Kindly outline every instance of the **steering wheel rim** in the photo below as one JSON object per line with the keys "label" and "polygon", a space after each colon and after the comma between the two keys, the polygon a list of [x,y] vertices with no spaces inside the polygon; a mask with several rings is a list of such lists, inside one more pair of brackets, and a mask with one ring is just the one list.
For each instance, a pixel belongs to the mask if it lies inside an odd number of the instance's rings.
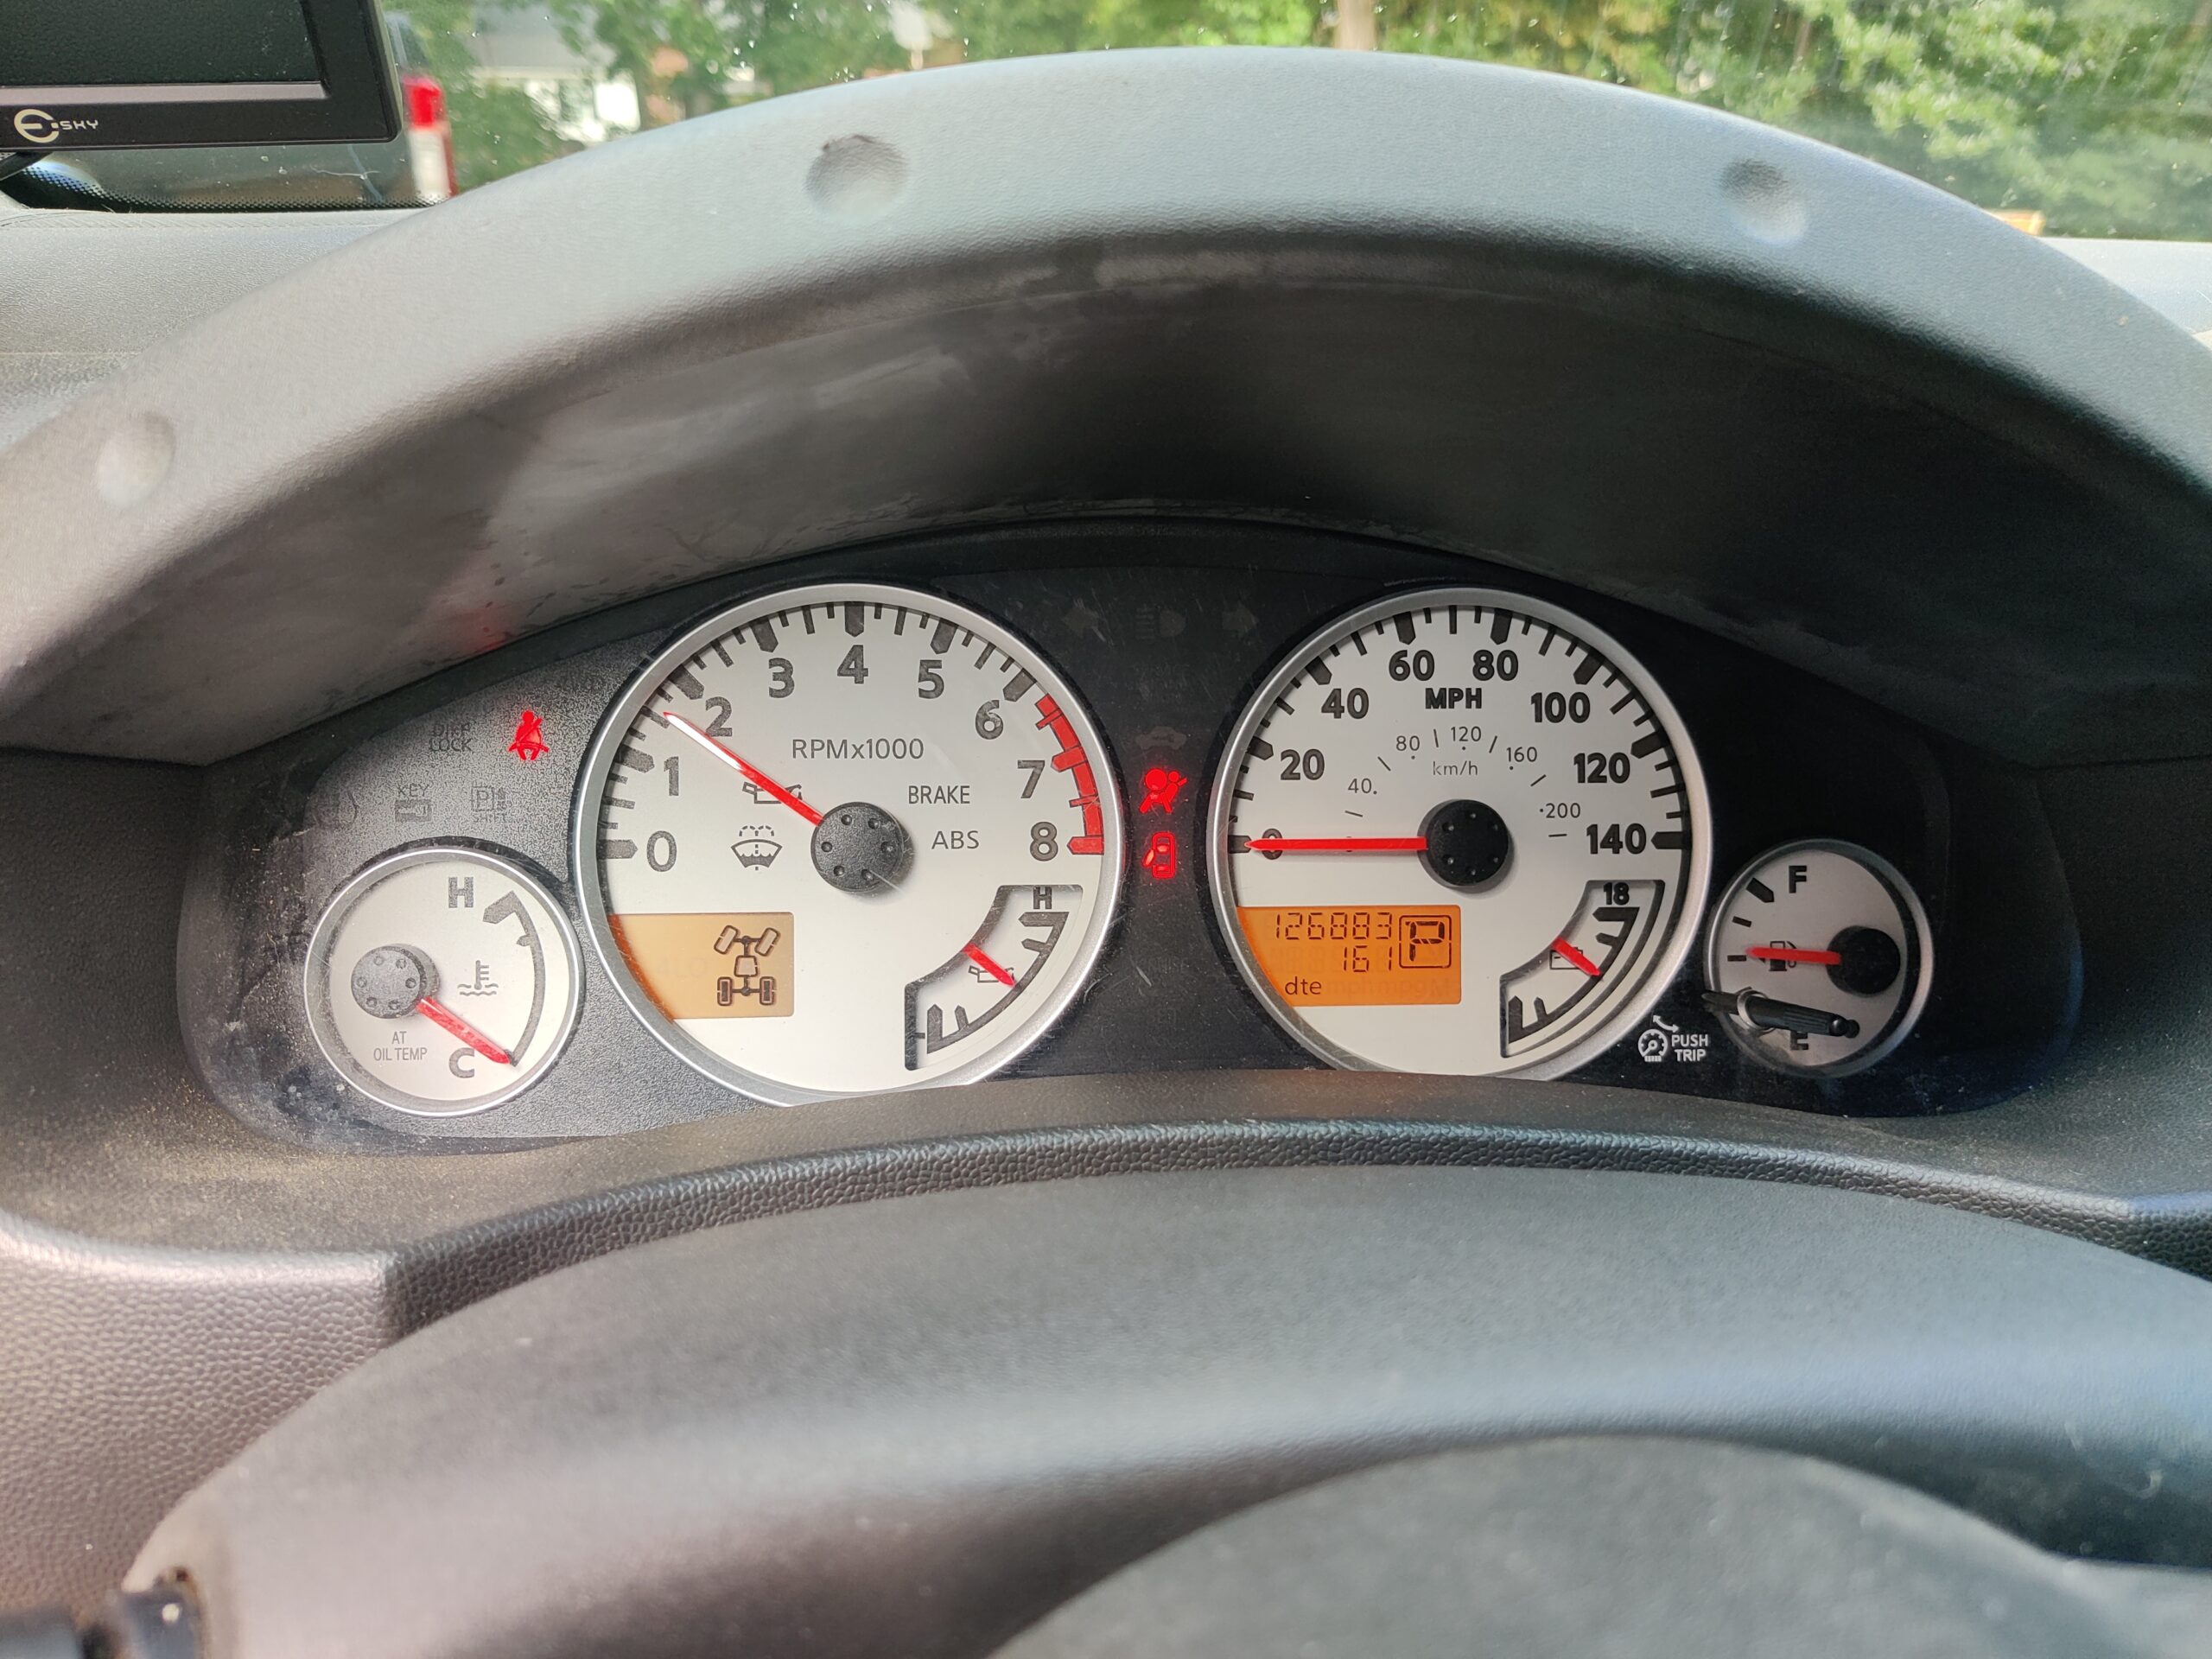
{"label": "steering wheel rim", "polygon": [[1225,1514],[1345,1471],[1453,1446],[1590,1433],[1717,1439],[1827,1459],[1907,1484],[2044,1546],[2177,1566],[2212,1561],[2212,1287],[2170,1271],[2014,1224],[1862,1194],[1669,1176],[1528,1170],[1327,1169],[1119,1177],[938,1194],[765,1220],[637,1248],[532,1281],[411,1336],[328,1389],[181,1504],[141,1554],[133,1584],[188,1577],[201,1599],[210,1653],[234,1659],[289,1652],[687,1652],[734,1631],[764,1652],[984,1654],[1107,1573]]}

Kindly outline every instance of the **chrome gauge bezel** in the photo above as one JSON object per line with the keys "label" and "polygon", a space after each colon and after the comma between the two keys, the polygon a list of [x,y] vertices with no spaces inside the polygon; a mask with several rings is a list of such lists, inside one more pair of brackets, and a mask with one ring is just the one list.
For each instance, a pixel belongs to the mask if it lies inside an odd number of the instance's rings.
{"label": "chrome gauge bezel", "polygon": [[1898,903],[1912,932],[1910,943],[1916,953],[1917,976],[1910,995],[1903,1002],[1886,1030],[1873,1044],[1841,1062],[1821,1066],[1778,1065],[1756,1038],[1746,1036],[1734,1016],[1721,1015],[1719,1022],[1739,1049],[1780,1075],[1808,1078],[1840,1078],[1864,1071],[1892,1053],[1912,1033],[1924,1009],[1932,987],[1935,957],[1931,924],[1912,883],[1889,861],[1860,844],[1836,838],[1795,838],[1770,847],[1743,864],[1724,888],[1707,922],[1700,963],[1705,986],[1717,988],[1723,940],[1719,930],[1734,899],[1759,869],[1788,855],[1812,850],[1846,857],[1866,868]]}
{"label": "chrome gauge bezel", "polygon": [[1239,923],[1229,865],[1229,832],[1237,767],[1272,707],[1317,656],[1361,628],[1419,605],[1498,606],[1559,628],[1584,641],[1632,681],[1672,747],[1681,773],[1689,844],[1684,874],[1666,922],[1666,942],[1629,989],[1618,995],[1613,1009],[1566,1047],[1525,1065],[1473,1075],[1547,1079],[1567,1076],[1611,1047],[1649,1016],[1694,950],[1712,872],[1712,824],[1706,781],[1694,745],[1671,700],[1638,658],[1603,629],[1571,610],[1529,595],[1497,588],[1447,585],[1399,589],[1328,620],[1290,648],[1248,699],[1214,769],[1207,810],[1205,871],[1217,929],[1246,987],[1274,1022],[1309,1053],[1342,1070],[1392,1071],[1341,1047],[1313,1029],[1276,996],[1259,968]]}
{"label": "chrome gauge bezel", "polygon": [[[452,1119],[476,1116],[513,1100],[537,1084],[559,1063],[577,1027],[582,997],[583,957],[569,914],[546,882],[512,857],[468,842],[420,842],[377,857],[342,883],[326,902],[310,939],[302,973],[302,996],[309,1029],[319,1050],[348,1089],[387,1109],[415,1117]],[[339,925],[357,899],[400,870],[418,863],[454,861],[471,862],[528,890],[555,920],[555,932],[569,967],[569,993],[558,1014],[558,1035],[543,1059],[510,1086],[484,1099],[458,1106],[441,1105],[382,1086],[360,1068],[337,1033],[329,1006],[327,959]]]}
{"label": "chrome gauge bezel", "polygon": [[[969,1084],[1001,1073],[1043,1040],[1088,987],[1116,923],[1124,887],[1127,836],[1110,752],[1086,704],[1057,662],[1035,643],[972,606],[926,588],[866,582],[804,582],[756,592],[733,604],[725,604],[685,627],[645,659],[600,720],[572,802],[570,851],[580,912],[594,954],[620,999],[657,1042],[698,1074],[754,1102],[782,1108]],[[682,1033],[637,983],[613,938],[597,846],[598,809],[623,740],[651,697],[677,664],[754,620],[797,605],[848,601],[924,607],[1043,670],[1066,696],[1055,699],[1091,756],[1102,817],[1101,891],[1068,973],[1011,1035],[976,1060],[928,1077],[875,1090],[826,1092],[789,1085],[727,1061]]]}

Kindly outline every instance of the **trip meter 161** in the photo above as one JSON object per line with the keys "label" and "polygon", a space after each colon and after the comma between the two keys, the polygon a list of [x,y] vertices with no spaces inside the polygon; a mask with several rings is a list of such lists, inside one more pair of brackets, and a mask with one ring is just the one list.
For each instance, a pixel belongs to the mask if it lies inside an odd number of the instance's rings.
{"label": "trip meter 161", "polygon": [[1111,769],[1089,714],[1049,664],[996,622],[931,594],[880,584],[837,582],[778,592],[752,600],[689,629],[643,669],[604,720],[585,772],[575,823],[575,861],[588,929],[620,993],[650,1028],[689,1063],[754,1097],[779,1104],[973,1078],[998,1069],[1035,1040],[1081,988],[1111,924],[1123,865],[1123,832]]}
{"label": "trip meter 161", "polygon": [[1673,707],[1635,658],[1604,632],[1555,606],[1503,592],[1454,587],[1396,594],[1335,621],[1298,646],[1261,688],[1236,726],[1212,793],[1208,852],[1217,914],[1235,959],[1274,1017],[1313,1052],[1343,1066],[1459,1074],[1561,1075],[1610,1044],[1649,1010],[1688,951],[1709,876],[1709,812],[1694,750]]}

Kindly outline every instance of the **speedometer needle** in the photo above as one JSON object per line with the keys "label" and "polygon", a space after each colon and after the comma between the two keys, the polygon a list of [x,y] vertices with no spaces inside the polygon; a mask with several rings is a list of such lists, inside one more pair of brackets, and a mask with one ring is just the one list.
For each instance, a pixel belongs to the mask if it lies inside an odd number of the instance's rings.
{"label": "speedometer needle", "polygon": [[445,1007],[434,997],[425,996],[418,1000],[414,1009],[494,1064],[511,1066],[516,1064],[512,1055]]}
{"label": "speedometer needle", "polygon": [[810,826],[821,824],[823,813],[735,754],[697,726],[672,711],[661,711],[658,715],[662,721],[686,735],[742,775],[747,781],[790,808]]}
{"label": "speedometer needle", "polygon": [[1793,947],[1762,945],[1748,947],[1745,954],[1756,960],[1807,965],[1840,966],[1843,959],[1840,952],[1830,950],[1808,950]]}
{"label": "speedometer needle", "polygon": [[1358,852],[1420,853],[1427,851],[1429,843],[1425,836],[1298,838],[1277,836],[1250,837],[1245,844],[1247,850],[1264,854],[1294,853],[1354,853]]}

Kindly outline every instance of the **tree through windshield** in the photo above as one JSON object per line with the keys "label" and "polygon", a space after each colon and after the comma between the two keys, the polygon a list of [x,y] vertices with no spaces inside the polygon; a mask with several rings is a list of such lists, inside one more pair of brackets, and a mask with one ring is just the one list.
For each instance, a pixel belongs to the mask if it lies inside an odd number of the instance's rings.
{"label": "tree through windshield", "polygon": [[1627,0],[1502,4],[1478,0],[1386,0],[1366,10],[1305,0],[410,0],[386,10],[421,52],[410,122],[435,127],[445,156],[429,156],[418,195],[470,188],[625,132],[840,81],[1032,54],[1167,45],[1255,44],[1401,52],[1525,66],[1699,102],[1817,137],[1912,174],[2032,230],[2073,235],[2212,240],[2212,0]]}

